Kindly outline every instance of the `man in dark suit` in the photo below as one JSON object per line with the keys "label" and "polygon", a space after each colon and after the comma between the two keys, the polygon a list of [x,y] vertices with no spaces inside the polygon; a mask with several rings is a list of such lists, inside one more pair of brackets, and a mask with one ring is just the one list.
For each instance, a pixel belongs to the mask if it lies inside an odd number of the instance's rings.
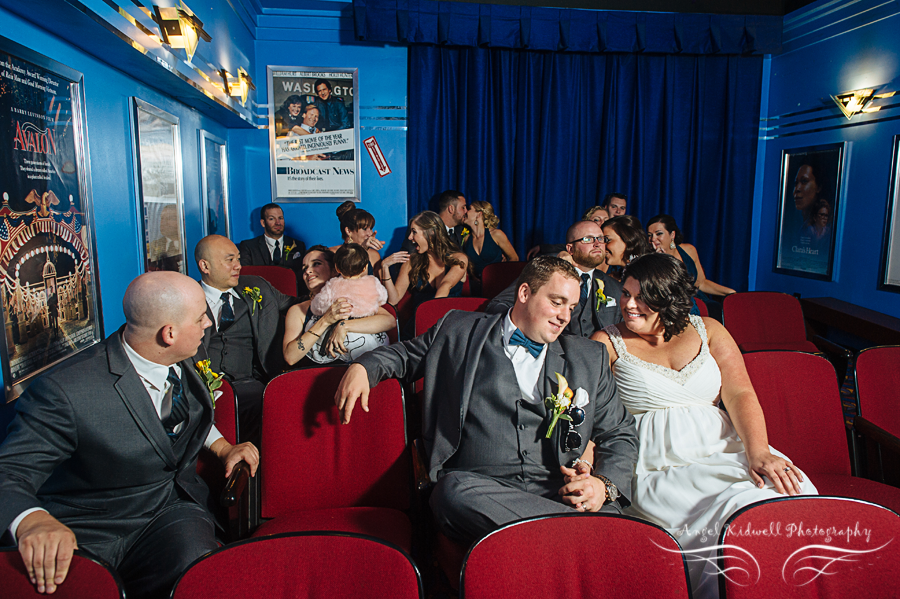
{"label": "man in dark suit", "polygon": [[17,414],[0,449],[0,524],[16,540],[28,574],[40,593],[51,593],[64,582],[74,549],[84,550],[114,566],[122,577],[129,597],[167,597],[177,577],[193,560],[216,547],[213,519],[207,508],[207,488],[196,472],[197,455],[205,445],[222,459],[229,475],[233,466],[244,458],[255,472],[259,452],[250,444],[231,446],[213,427],[213,403],[209,389],[196,371],[196,354],[208,322],[204,294],[195,281],[175,272],[151,272],[138,277],[126,290],[123,304],[127,323],[103,342],[72,357],[35,380],[16,404]]}
{"label": "man in dark suit", "polygon": [[208,307],[207,314],[214,326],[206,330],[202,343],[209,356],[212,370],[222,373],[231,382],[238,399],[239,440],[255,441],[259,438],[263,393],[267,380],[280,373],[285,364],[282,349],[284,314],[298,299],[281,293],[259,276],[241,276],[241,259],[237,247],[224,236],[211,235],[202,239],[194,250]]}
{"label": "man in dark suit", "polygon": [[[564,333],[588,338],[596,331],[623,320],[618,302],[621,296],[621,284],[603,271],[601,267],[605,261],[606,247],[601,227],[593,221],[580,221],[568,228],[566,249],[571,257],[581,281],[581,287],[578,304]],[[490,301],[485,311],[489,313],[505,312],[513,305],[518,285],[514,283]]]}
{"label": "man in dark suit", "polygon": [[246,266],[274,265],[286,267],[292,269],[296,273],[298,284],[298,296],[306,294],[306,288],[302,281],[302,260],[307,248],[303,242],[284,235],[285,224],[283,211],[277,203],[268,203],[260,209],[260,223],[264,230],[264,234],[254,238],[241,241],[239,245],[241,265]]}
{"label": "man in dark suit", "polygon": [[[424,377],[423,432],[430,476],[437,481],[430,501],[441,531],[454,540],[467,543],[515,519],[557,513],[608,511],[617,513],[630,502],[630,484],[638,450],[634,420],[619,401],[604,346],[576,336],[560,336],[579,300],[579,279],[572,265],[555,257],[540,257],[529,263],[523,271],[514,306],[506,313],[492,315],[452,311],[422,336],[400,344],[379,348],[360,357],[347,371],[334,398],[347,423],[358,399],[366,411],[369,389],[383,379],[397,377],[407,383]],[[557,373],[565,378],[574,394],[569,414],[573,421],[559,420],[547,439],[551,412],[543,400],[559,392]],[[589,440],[594,442],[593,452],[587,452]]]}

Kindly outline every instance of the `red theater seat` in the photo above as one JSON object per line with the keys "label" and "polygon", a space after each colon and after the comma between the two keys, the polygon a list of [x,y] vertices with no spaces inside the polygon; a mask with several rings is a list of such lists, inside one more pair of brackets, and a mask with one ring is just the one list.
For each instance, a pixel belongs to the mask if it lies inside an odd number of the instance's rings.
{"label": "red theater seat", "polygon": [[0,554],[0,581],[2,581],[2,591],[1,596],[7,599],[45,599],[50,596],[56,599],[124,599],[125,595],[121,581],[117,573],[103,562],[76,551],[70,566],[66,579],[52,595],[39,594],[29,580],[22,558],[17,549],[1,549]]}
{"label": "red theater seat", "polygon": [[241,269],[241,275],[249,275],[258,276],[264,279],[272,285],[277,290],[286,295],[297,296],[297,279],[294,271],[286,267],[270,265],[260,265],[258,266],[243,266]]}
{"label": "red theater seat", "polygon": [[516,281],[527,263],[520,261],[512,262],[500,262],[488,265],[482,270],[482,294],[485,298],[492,299],[510,285]]}
{"label": "red theater seat", "polygon": [[723,301],[723,319],[725,326],[742,352],[773,350],[785,350],[815,353],[819,351],[817,347],[807,339],[802,310],[799,302],[795,297],[783,293],[767,292],[745,292],[728,295]]}

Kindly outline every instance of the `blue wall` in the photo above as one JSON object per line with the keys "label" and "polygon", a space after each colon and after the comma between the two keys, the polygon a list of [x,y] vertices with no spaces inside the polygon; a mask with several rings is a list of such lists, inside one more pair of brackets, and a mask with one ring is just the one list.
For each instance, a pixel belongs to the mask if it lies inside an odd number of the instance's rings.
{"label": "blue wall", "polygon": [[[751,289],[800,293],[805,297],[830,296],[895,316],[900,316],[900,294],[877,290],[890,176],[893,136],[900,133],[900,120],[883,120],[899,116],[900,107],[855,117],[849,123],[828,96],[845,91],[888,84],[887,89],[900,91],[900,2],[861,1],[856,3],[820,1],[785,17],[784,52],[767,60],[768,77],[763,92],[761,135],[769,138],[761,142],[755,196],[754,242],[750,280]],[[785,149],[846,141],[842,203],[839,212],[833,281],[827,282],[773,273],[778,204],[781,153]],[[897,104],[897,96],[879,103]]]}
{"label": "blue wall", "polygon": [[[406,174],[406,118],[407,52],[405,47],[362,44],[354,41],[352,18],[347,9],[341,11],[294,10],[261,16],[258,22],[256,47],[257,99],[262,113],[268,100],[265,79],[267,66],[341,67],[358,69],[358,97],[354,101],[360,112],[360,141],[374,135],[393,173],[380,178],[366,150],[360,152],[362,195],[358,206],[371,212],[375,218],[379,238],[390,243],[388,251],[399,249],[400,239],[394,232],[399,229],[405,232],[407,203]],[[259,208],[272,200],[267,131],[232,131],[228,139],[231,153],[233,234],[235,240],[260,235]],[[340,229],[334,212],[339,203],[283,203],[288,232],[304,241],[308,246],[317,243],[335,245],[341,242]]]}

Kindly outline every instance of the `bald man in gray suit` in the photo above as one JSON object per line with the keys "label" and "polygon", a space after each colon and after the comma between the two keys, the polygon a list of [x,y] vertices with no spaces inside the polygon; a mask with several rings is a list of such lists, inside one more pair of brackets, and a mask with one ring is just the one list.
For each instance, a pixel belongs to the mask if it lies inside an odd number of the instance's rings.
{"label": "bald man in gray suit", "polygon": [[[452,311],[427,333],[407,342],[377,349],[362,356],[346,372],[334,399],[347,423],[357,402],[368,411],[368,390],[383,379],[395,377],[407,383],[424,377],[423,432],[430,476],[437,482],[430,501],[440,529],[451,539],[467,543],[516,519],[548,514],[604,511],[617,513],[629,504],[632,472],[638,452],[634,420],[619,401],[604,346],[574,335],[560,336],[580,298],[580,277],[569,263],[554,257],[539,257],[528,264],[521,276],[515,302],[508,312],[493,315]],[[566,378],[584,415],[569,411],[573,422],[559,421],[547,439],[551,413],[543,400],[558,392],[557,373]]]}
{"label": "bald man in gray suit", "polygon": [[175,272],[150,272],[130,283],[123,301],[126,324],[101,343],[72,357],[36,379],[17,402],[17,414],[0,449],[0,524],[16,540],[27,571],[38,592],[51,593],[64,582],[74,549],[85,551],[109,563],[121,574],[129,598],[167,598],[177,577],[195,559],[215,548],[214,521],[207,508],[208,489],[196,472],[198,454],[204,446],[219,456],[229,474],[236,463],[245,459],[255,473],[259,453],[250,443],[232,446],[213,428],[213,404],[210,392],[196,370],[196,353],[209,322],[204,293],[194,280]]}

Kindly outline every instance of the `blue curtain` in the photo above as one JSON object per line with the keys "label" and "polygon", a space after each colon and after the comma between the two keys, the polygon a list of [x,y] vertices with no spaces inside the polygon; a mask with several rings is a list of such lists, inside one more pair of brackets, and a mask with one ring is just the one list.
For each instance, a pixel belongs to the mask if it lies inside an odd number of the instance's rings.
{"label": "blue curtain", "polygon": [[534,243],[562,243],[567,227],[611,191],[625,192],[629,197],[629,212],[643,221],[662,211],[675,217],[689,243],[696,245],[708,278],[740,290],[746,289],[762,71],[762,56],[717,55],[577,53],[412,44],[409,53],[408,162],[409,215],[428,209],[431,197],[445,188],[459,189],[469,200],[490,200],[501,219],[501,226],[522,256]]}

